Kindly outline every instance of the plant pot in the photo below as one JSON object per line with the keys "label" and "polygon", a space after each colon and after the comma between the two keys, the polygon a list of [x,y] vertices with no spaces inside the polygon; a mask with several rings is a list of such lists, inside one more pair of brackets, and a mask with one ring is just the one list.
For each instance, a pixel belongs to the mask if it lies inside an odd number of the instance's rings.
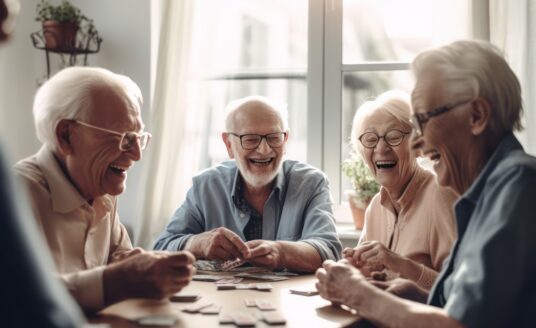
{"label": "plant pot", "polygon": [[70,51],[76,48],[76,38],[79,27],[78,22],[60,22],[51,20],[47,20],[42,23],[43,34],[45,39],[45,45],[47,49],[58,51]]}
{"label": "plant pot", "polygon": [[362,229],[364,225],[364,216],[366,208],[369,205],[357,198],[354,190],[348,190],[345,192],[348,198],[349,205],[351,210],[354,223],[356,229]]}

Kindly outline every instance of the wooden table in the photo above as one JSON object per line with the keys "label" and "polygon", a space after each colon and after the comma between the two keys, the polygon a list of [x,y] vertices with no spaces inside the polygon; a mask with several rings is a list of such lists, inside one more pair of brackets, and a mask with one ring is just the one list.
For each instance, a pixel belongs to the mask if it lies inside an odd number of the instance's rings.
{"label": "wooden table", "polygon": [[[269,292],[253,290],[217,290],[215,283],[194,281],[182,291],[198,293],[203,297],[197,302],[209,301],[222,306],[221,313],[247,312],[257,317],[261,311],[255,308],[245,306],[244,299],[255,299],[268,300],[275,306],[277,311],[281,312],[287,320],[286,327],[339,327],[354,326],[359,319],[357,315],[338,307],[331,306],[330,302],[323,299],[319,296],[306,296],[296,295],[289,292],[290,288],[307,285],[313,287],[316,279],[313,274],[291,277],[288,281],[269,282],[274,288]],[[140,327],[133,320],[142,316],[152,314],[170,314],[176,317],[177,321],[173,327],[235,327],[235,324],[220,325],[218,321],[218,315],[192,314],[181,311],[181,309],[193,303],[178,303],[174,302],[133,299],[115,304],[105,309],[89,320],[93,323],[107,323],[114,327]],[[255,327],[281,327],[284,325],[276,326],[270,326],[259,319]],[[244,283],[257,283],[261,281],[249,280],[243,280]]]}

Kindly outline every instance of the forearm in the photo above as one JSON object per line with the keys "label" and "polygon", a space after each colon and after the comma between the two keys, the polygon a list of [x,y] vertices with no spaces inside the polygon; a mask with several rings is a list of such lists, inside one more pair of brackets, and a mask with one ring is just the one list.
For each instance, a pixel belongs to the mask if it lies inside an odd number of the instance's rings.
{"label": "forearm", "polygon": [[405,257],[399,257],[395,263],[390,269],[394,271],[399,272],[402,278],[408,279],[416,283],[421,287],[427,290],[430,290],[438,274],[435,270],[429,268],[422,264]]}
{"label": "forearm", "polygon": [[113,264],[108,266],[107,266],[103,273],[103,286],[104,302],[106,306],[122,301],[131,297],[129,290],[132,288],[127,288],[127,284],[124,283],[125,279],[122,277],[122,273],[119,266]]}
{"label": "forearm", "polygon": [[281,255],[281,259],[279,265],[280,266],[292,271],[301,272],[314,272],[322,265],[322,259],[317,250],[312,246],[306,243],[300,242],[277,241],[278,247],[280,248],[279,252]]}
{"label": "forearm", "polygon": [[[379,326],[388,327],[463,327],[459,322],[449,317],[447,312],[443,309],[407,300],[401,298],[379,289],[371,285],[367,285],[359,290],[360,295],[358,297],[359,300],[366,300],[361,304],[357,304],[351,297],[347,305],[355,309],[359,315]],[[355,289],[352,295],[356,294]]]}

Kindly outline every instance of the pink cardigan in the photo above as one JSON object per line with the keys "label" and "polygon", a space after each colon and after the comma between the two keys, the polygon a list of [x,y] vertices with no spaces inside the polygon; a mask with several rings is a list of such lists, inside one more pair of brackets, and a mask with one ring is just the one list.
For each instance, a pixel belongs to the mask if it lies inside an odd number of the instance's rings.
{"label": "pink cardigan", "polygon": [[[433,284],[436,275],[441,269],[444,260],[449,253],[452,244],[456,237],[456,226],[453,209],[453,204],[459,196],[450,189],[439,186],[433,174],[419,166],[404,192],[398,200],[393,201],[383,186],[380,191],[372,200],[365,213],[365,224],[359,243],[369,240],[377,240],[389,248],[389,241],[393,235],[391,248],[394,252],[424,265],[422,274],[416,283],[422,287],[429,290]],[[401,210],[397,217],[394,207],[395,202]]]}

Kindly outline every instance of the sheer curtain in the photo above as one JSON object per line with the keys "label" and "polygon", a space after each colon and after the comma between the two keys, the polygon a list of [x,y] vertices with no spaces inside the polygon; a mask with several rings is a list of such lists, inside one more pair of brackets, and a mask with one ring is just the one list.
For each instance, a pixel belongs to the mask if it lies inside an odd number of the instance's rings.
{"label": "sheer curtain", "polygon": [[187,145],[186,130],[188,115],[187,111],[189,99],[189,85],[188,81],[190,62],[191,31],[194,1],[190,0],[164,0],[163,5],[157,61],[151,117],[148,129],[154,135],[143,160],[148,162],[143,171],[144,200],[141,206],[141,217],[135,244],[145,248],[151,247],[155,237],[164,227],[172,214],[183,199],[193,173],[197,169],[188,158],[195,157],[193,145]]}
{"label": "sheer curtain", "polygon": [[536,17],[536,1],[530,0],[518,0],[514,1],[504,0],[490,0],[489,6],[490,16],[490,41],[499,47],[504,51],[508,61],[514,71],[520,80],[522,87],[522,92],[524,103],[524,122],[525,130],[517,134],[525,148],[526,151],[534,155],[536,154],[536,45],[536,23],[532,18]]}

